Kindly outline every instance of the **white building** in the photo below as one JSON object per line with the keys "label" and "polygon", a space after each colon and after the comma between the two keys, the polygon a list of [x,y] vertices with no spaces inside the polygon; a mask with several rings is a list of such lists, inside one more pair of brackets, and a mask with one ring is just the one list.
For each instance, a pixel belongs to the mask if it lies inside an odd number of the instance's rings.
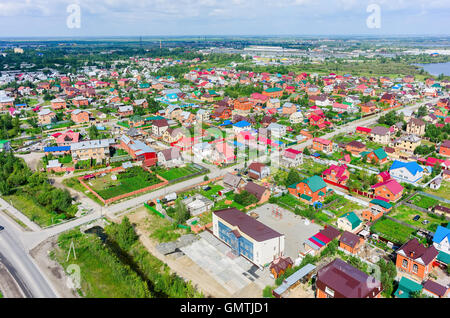
{"label": "white building", "polygon": [[222,241],[226,243],[232,250],[235,255],[242,256],[261,268],[269,264],[274,260],[282,256],[285,248],[285,236],[279,233],[253,218],[246,214],[234,208],[231,208],[213,212],[213,234]]}

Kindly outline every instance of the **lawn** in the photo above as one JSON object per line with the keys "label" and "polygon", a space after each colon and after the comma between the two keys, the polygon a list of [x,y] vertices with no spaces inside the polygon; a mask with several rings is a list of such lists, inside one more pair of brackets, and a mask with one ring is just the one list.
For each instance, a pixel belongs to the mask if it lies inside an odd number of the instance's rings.
{"label": "lawn", "polygon": [[415,230],[386,218],[382,218],[373,225],[371,229],[374,232],[378,234],[382,237],[391,241],[402,244],[409,240],[412,234]]}
{"label": "lawn", "polygon": [[201,192],[201,194],[208,198],[209,199],[214,201],[214,197],[211,196],[216,195],[217,195],[218,191],[219,191],[225,188],[224,187],[219,185],[210,185],[211,189],[210,190]]}
{"label": "lawn", "polygon": [[306,205],[302,202],[294,197],[294,196],[290,194],[287,194],[277,198],[278,203],[282,204],[280,205],[285,205],[293,210],[295,210],[296,207],[302,208],[306,208]]}
{"label": "lawn", "polygon": [[[430,216],[430,215],[403,205],[396,207],[390,214],[390,216],[396,219],[417,227],[428,230],[433,231],[440,225],[442,221],[437,217]],[[413,218],[417,215],[421,216],[418,221],[414,221]],[[426,225],[422,224],[423,220],[427,220],[431,222]]]}
{"label": "lawn", "polygon": [[411,199],[412,203],[413,204],[417,206],[425,209],[429,209],[431,207],[435,207],[433,206],[439,205],[439,201],[435,199],[425,196],[418,194]]}
{"label": "lawn", "polygon": [[[214,206],[214,210],[218,210],[230,208],[235,208],[239,210],[243,210],[245,207],[238,203],[234,201],[234,197],[235,193],[232,192],[225,194],[226,198],[220,201],[216,202],[216,203]],[[228,205],[228,204],[225,203],[225,201],[232,201],[232,203]]]}
{"label": "lawn", "polygon": [[305,159],[303,164],[299,167],[301,167],[300,172],[308,176],[321,175],[323,171],[327,169],[328,167],[324,165],[317,163],[310,159]]}
{"label": "lawn", "polygon": [[38,204],[31,198],[21,194],[15,194],[13,195],[3,196],[4,200],[11,204],[18,210],[28,217],[32,221],[42,227],[51,226],[49,225],[55,224],[57,220],[64,219],[67,217],[63,214],[52,213],[47,210]]}
{"label": "lawn", "polygon": [[160,167],[156,168],[155,172],[159,175],[165,179],[169,181],[178,179],[183,177],[192,175],[201,171],[201,170],[198,169],[191,165],[187,165],[184,167],[165,169]]}
{"label": "lawn", "polygon": [[446,181],[443,181],[439,190],[433,190],[427,187],[425,191],[424,192],[440,197],[445,199],[450,200],[450,182]]}
{"label": "lawn", "polygon": [[361,210],[365,207],[363,207],[357,203],[354,202],[336,194],[335,194],[332,201],[333,201],[337,198],[338,200],[333,203],[325,209],[333,213],[338,217],[348,212],[354,212],[360,210]]}
{"label": "lawn", "polygon": [[93,179],[87,182],[92,188],[96,192],[104,199],[106,200],[154,185],[163,182],[155,175],[150,173],[140,167],[133,167],[124,172],[117,175],[117,180],[111,180],[112,175],[110,172],[104,176]]}

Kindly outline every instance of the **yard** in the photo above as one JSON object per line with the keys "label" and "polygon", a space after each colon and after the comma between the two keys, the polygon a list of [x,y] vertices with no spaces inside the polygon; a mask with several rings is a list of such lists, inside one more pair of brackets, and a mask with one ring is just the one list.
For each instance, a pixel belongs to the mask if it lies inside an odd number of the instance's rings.
{"label": "yard", "polygon": [[154,171],[159,175],[165,179],[169,181],[178,179],[183,177],[192,175],[197,173],[201,171],[201,170],[197,168],[192,165],[189,164],[184,167],[175,168],[167,169],[161,167],[157,167]]}
{"label": "yard", "polygon": [[86,183],[105,200],[148,187],[163,182],[155,175],[150,173],[140,167],[134,167],[117,174],[117,180],[112,179],[113,174],[109,173],[91,180]]}
{"label": "yard", "polygon": [[[402,221],[406,223],[426,230],[435,231],[438,225],[441,225],[442,220],[438,217],[434,217],[420,211],[416,210],[404,205],[396,207],[390,214],[390,216],[398,220]],[[412,219],[417,215],[421,216],[419,220],[415,221]],[[429,221],[428,225],[421,223],[425,220]]]}
{"label": "yard", "polygon": [[415,205],[424,209],[428,209],[437,205],[439,205],[439,201],[435,199],[425,196],[418,194],[411,199],[412,202],[411,203]]}
{"label": "yard", "polygon": [[328,167],[324,165],[317,163],[310,159],[305,159],[303,165],[302,163],[300,172],[308,176],[321,175],[323,171],[327,169]]}
{"label": "yard", "polygon": [[415,230],[386,218],[383,217],[375,223],[371,228],[372,231],[378,234],[382,237],[393,242],[402,244],[408,241],[411,237]]}
{"label": "yard", "polygon": [[440,188],[437,190],[433,190],[427,187],[425,191],[427,193],[440,197],[445,199],[450,200],[450,182],[446,181],[443,181]]}

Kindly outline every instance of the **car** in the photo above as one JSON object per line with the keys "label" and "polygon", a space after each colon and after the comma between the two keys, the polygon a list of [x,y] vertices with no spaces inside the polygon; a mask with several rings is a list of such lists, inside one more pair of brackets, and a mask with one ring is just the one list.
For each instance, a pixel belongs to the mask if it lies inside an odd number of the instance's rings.
{"label": "car", "polygon": [[430,223],[430,221],[429,220],[425,220],[421,223],[424,225],[426,225]]}
{"label": "car", "polygon": [[4,227],[0,225],[0,231],[4,230]]}
{"label": "car", "polygon": [[416,215],[413,219],[414,221],[418,221],[420,219],[420,215]]}

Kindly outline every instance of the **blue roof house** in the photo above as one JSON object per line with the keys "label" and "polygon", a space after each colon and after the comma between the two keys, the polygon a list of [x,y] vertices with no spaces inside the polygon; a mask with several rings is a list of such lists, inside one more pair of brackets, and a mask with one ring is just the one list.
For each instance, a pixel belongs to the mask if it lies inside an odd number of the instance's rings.
{"label": "blue roof house", "polygon": [[450,230],[449,226],[445,227],[439,225],[433,237],[433,245],[439,252],[438,256],[438,260],[447,264],[449,263],[450,259]]}
{"label": "blue roof house", "polygon": [[238,122],[233,125],[233,131],[237,134],[243,131],[246,131],[251,130],[251,124],[248,122],[244,120]]}
{"label": "blue roof house", "polygon": [[423,178],[424,168],[416,162],[404,162],[395,160],[391,166],[389,170],[390,175],[395,179],[400,182],[404,182],[414,184],[421,180]]}

